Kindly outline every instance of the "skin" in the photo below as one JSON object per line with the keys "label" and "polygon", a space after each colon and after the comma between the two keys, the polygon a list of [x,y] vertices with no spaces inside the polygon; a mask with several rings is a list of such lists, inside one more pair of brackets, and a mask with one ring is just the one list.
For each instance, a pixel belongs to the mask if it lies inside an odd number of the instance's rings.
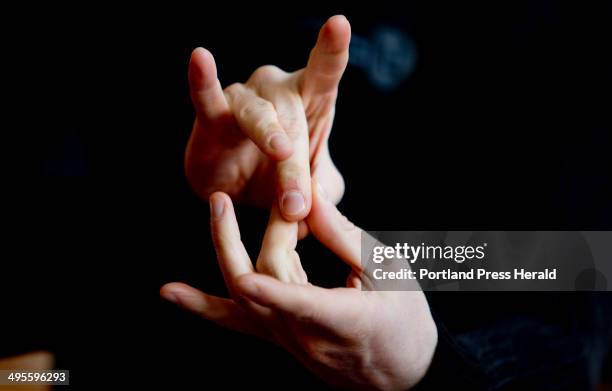
{"label": "skin", "polygon": [[[407,389],[419,383],[429,367],[437,342],[437,331],[423,291],[378,291],[369,289],[375,285],[363,271],[360,260],[362,231],[341,214],[335,206],[343,194],[344,184],[329,155],[327,141],[332,123],[338,83],[347,63],[350,28],[344,17],[333,17],[324,25],[305,69],[289,74],[273,67],[261,67],[244,85],[235,84],[222,91],[217,79],[212,55],[200,48],[193,52],[190,68],[190,79],[197,116],[186,156],[187,177],[202,199],[209,196],[212,234],[218,261],[231,297],[223,298],[209,295],[186,284],[175,282],[164,285],[160,292],[163,298],[224,327],[263,338],[284,348],[314,373],[332,385],[353,389]],[[295,247],[304,230],[303,218],[317,239],[352,268],[345,288],[325,289],[309,284]],[[258,258],[254,266],[242,244],[231,198],[272,209]],[[296,214],[286,213],[282,198],[288,191],[297,191],[305,195],[305,209]],[[289,141],[271,149],[272,136],[287,136]],[[276,188],[278,202],[272,202],[276,194],[264,190]]]}
{"label": "skin", "polygon": [[344,183],[329,154],[328,140],[333,122],[338,86],[347,64],[350,38],[350,25],[344,16],[336,16],[329,19],[321,29],[315,46],[312,50],[306,67],[293,73],[287,73],[274,66],[263,66],[256,70],[245,84],[234,83],[223,90],[217,77],[217,71],[213,55],[203,47],[195,49],[190,60],[189,71],[190,90],[196,116],[185,156],[185,169],[188,180],[197,194],[205,201],[214,191],[223,191],[237,201],[269,209],[274,200],[278,200],[279,208],[283,217],[289,221],[301,221],[308,215],[311,205],[310,177],[315,172],[335,203],[339,202],[344,192]]}
{"label": "skin", "polygon": [[227,328],[261,337],[284,348],[309,369],[328,383],[343,388],[397,390],[410,388],[420,381],[429,367],[437,341],[437,331],[423,291],[369,291],[362,289],[373,285],[362,269],[360,259],[362,231],[346,219],[324,195],[322,188],[313,181],[313,207],[306,221],[317,239],[351,267],[352,271],[344,288],[326,289],[309,284],[295,249],[297,241],[297,224],[286,222],[277,210],[273,210],[257,263],[254,267],[242,243],[231,200],[225,193],[215,193],[210,197],[212,233],[218,258],[231,298],[216,297],[181,283],[168,283],[161,290],[162,297],[193,313]]}

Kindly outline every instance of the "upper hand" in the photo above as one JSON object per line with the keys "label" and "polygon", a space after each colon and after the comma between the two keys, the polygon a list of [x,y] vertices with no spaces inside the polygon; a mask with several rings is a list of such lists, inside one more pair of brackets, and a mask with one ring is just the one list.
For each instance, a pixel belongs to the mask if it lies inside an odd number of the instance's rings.
{"label": "upper hand", "polygon": [[345,17],[336,16],[329,19],[321,29],[317,42],[311,53],[306,67],[291,74],[272,66],[264,66],[255,71],[245,84],[235,83],[223,90],[218,79],[214,58],[206,49],[195,49],[190,60],[189,75],[192,101],[196,110],[196,117],[185,155],[185,171],[190,184],[201,198],[206,199],[215,191],[223,191],[235,199],[251,204],[268,208],[277,198],[282,216],[289,221],[299,221],[307,216],[311,207],[311,174],[316,174],[334,202],[338,203],[344,191],[344,183],[330,156],[327,143],[333,121],[338,85],[347,64],[351,27]]}

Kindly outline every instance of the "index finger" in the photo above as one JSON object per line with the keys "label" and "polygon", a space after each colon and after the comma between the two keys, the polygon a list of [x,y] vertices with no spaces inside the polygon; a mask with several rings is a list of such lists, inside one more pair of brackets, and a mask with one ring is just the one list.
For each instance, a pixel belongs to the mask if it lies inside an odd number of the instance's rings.
{"label": "index finger", "polygon": [[302,221],[310,212],[311,200],[310,142],[309,137],[308,123],[306,118],[304,105],[295,90],[262,85],[257,89],[261,96],[273,104],[276,110],[280,123],[291,141],[292,147],[292,153],[288,158],[276,162],[277,181],[276,192],[281,213],[287,221]]}
{"label": "index finger", "polygon": [[242,275],[254,272],[252,264],[241,240],[238,226],[230,197],[226,193],[217,192],[210,195],[211,223],[211,233],[217,256],[222,273],[227,286],[232,294],[234,290],[235,280]]}

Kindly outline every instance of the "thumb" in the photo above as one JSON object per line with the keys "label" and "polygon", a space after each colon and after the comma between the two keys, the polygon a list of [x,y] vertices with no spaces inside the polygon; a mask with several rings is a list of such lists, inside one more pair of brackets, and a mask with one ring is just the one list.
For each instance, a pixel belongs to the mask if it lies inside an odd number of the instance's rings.
{"label": "thumb", "polygon": [[313,198],[311,211],[306,221],[310,229],[314,235],[322,244],[328,248],[355,270],[358,274],[362,272],[361,257],[361,247],[363,231],[346,218],[336,207],[333,202],[328,199],[325,191],[319,182],[313,178]]}

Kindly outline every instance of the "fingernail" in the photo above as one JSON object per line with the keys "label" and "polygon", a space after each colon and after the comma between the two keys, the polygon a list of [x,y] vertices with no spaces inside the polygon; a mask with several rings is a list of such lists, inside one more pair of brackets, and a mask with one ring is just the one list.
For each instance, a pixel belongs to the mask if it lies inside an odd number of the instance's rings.
{"label": "fingernail", "polygon": [[272,136],[269,142],[270,147],[275,151],[279,151],[287,148],[289,141],[286,136],[279,134],[275,134],[277,135]]}
{"label": "fingernail", "polygon": [[327,201],[329,200],[327,192],[325,190],[321,184],[317,181],[317,191],[325,201]]}
{"label": "fingernail", "polygon": [[300,213],[304,210],[306,206],[305,204],[305,200],[303,196],[300,192],[296,191],[290,191],[286,192],[282,198],[281,205],[283,211],[287,214],[291,215],[295,215]]}
{"label": "fingernail", "polygon": [[210,198],[210,207],[211,215],[215,218],[220,218],[222,215],[224,208],[224,201],[218,197],[214,197],[214,196]]}

